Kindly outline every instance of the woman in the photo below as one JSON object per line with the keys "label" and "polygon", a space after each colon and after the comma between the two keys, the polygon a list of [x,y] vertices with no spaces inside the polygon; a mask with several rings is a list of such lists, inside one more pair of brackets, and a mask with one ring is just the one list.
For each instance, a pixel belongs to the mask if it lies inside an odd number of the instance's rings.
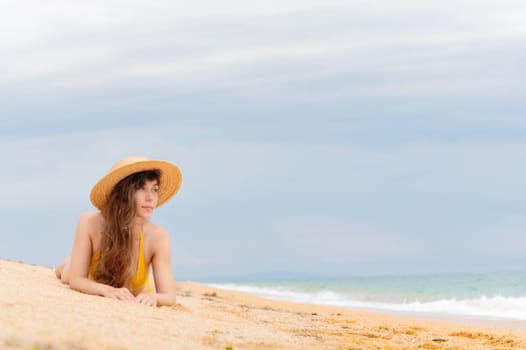
{"label": "woman", "polygon": [[[55,271],[58,278],[80,292],[122,300],[133,301],[152,306],[163,305],[174,305],[176,301],[176,290],[170,262],[170,246],[169,235],[164,229],[150,221],[150,217],[155,208],[163,204],[176,194],[180,186],[182,178],[180,170],[174,165],[168,162],[157,160],[149,160],[143,157],[128,157],[117,163],[92,189],[90,198],[94,206],[100,211],[84,213],[79,218],[71,255]],[[148,273],[151,265],[156,286],[152,289]]]}

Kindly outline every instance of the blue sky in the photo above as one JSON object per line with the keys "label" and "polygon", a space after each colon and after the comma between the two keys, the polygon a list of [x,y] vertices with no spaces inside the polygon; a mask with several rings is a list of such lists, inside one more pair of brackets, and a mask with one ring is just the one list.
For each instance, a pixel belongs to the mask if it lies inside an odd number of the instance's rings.
{"label": "blue sky", "polygon": [[170,160],[181,167],[184,179],[180,194],[154,214],[153,220],[171,232],[175,278],[205,278],[280,271],[329,276],[522,270],[526,267],[526,187],[526,138],[524,62],[526,54],[526,4],[522,1],[326,1],[290,0],[258,2],[201,0],[192,2],[100,1],[6,1],[0,12],[0,143],[4,164],[0,184],[5,199],[0,205],[0,217],[4,223],[0,257],[53,266],[70,252],[76,220],[82,211],[93,210],[88,200],[91,187],[116,161],[130,154]]}

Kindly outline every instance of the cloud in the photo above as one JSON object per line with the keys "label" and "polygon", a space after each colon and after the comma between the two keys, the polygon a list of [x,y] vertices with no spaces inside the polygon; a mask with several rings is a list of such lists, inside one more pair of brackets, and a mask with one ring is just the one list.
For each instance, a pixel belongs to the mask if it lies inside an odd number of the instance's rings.
{"label": "cloud", "polygon": [[[4,33],[20,33],[20,37],[35,36],[30,40],[11,40],[12,35],[3,38],[5,44],[22,45],[8,49],[0,82],[4,89],[46,91],[62,91],[90,89],[148,88],[152,91],[164,89],[175,95],[200,92],[219,93],[234,100],[311,101],[383,101],[439,96],[455,99],[456,95],[510,98],[509,93],[499,92],[510,86],[524,88],[516,73],[520,66],[517,56],[526,27],[514,13],[525,6],[518,1],[507,1],[496,10],[490,2],[427,2],[425,6],[413,1],[375,4],[358,1],[342,1],[324,2],[323,7],[313,2],[284,1],[261,4],[253,8],[242,2],[234,1],[219,6],[213,2],[200,2],[196,5],[162,2],[155,6],[142,2],[120,7],[118,2],[110,4],[95,2],[73,9],[69,3],[57,1],[49,9],[35,5],[27,21],[6,21]],[[21,11],[14,3],[13,11]]]}
{"label": "cloud", "polygon": [[8,207],[26,207],[32,203],[39,205],[49,202],[50,198],[54,201],[54,205],[65,205],[74,198],[85,197],[92,185],[120,159],[129,155],[143,155],[153,158],[167,159],[179,165],[183,171],[184,185],[180,194],[199,198],[236,193],[267,184],[270,179],[275,179],[293,165],[289,163],[286,149],[276,145],[252,142],[202,139],[198,142],[189,140],[203,133],[197,129],[168,126],[164,128],[150,127],[152,128],[108,130],[68,133],[24,138],[4,139],[0,142],[0,148],[14,151],[5,154],[4,160],[15,170],[0,174],[0,187],[12,200],[8,203],[3,203]]}
{"label": "cloud", "polygon": [[422,241],[394,232],[377,222],[358,222],[354,220],[340,217],[318,216],[309,216],[307,217],[288,217],[282,220],[278,220],[274,223],[273,232],[277,240],[278,250],[284,250],[293,256],[295,260],[305,260],[314,261],[324,264],[351,264],[375,262],[380,260],[385,261],[403,256],[417,257],[426,254],[430,249]]}
{"label": "cloud", "polygon": [[[521,161],[525,157],[523,141],[517,140],[428,140],[396,145],[387,145],[383,148],[348,145],[287,144],[226,139],[204,128],[168,126],[162,128],[154,127],[69,133],[18,139],[3,139],[0,143],[2,149],[14,151],[5,154],[5,159],[16,171],[3,173],[0,177],[2,189],[12,196],[24,203],[50,198],[71,200],[85,194],[95,181],[119,159],[130,154],[141,154],[152,157],[173,160],[183,169],[184,185],[180,195],[192,198],[231,196],[266,196],[277,189],[293,201],[294,196],[360,198],[373,195],[392,196],[417,194],[431,196],[446,195],[452,198],[468,198],[484,196],[496,200],[523,195],[522,180],[526,173]],[[60,184],[58,189],[54,183]]]}
{"label": "cloud", "polygon": [[458,245],[465,248],[465,250],[492,260],[496,260],[515,257],[522,257],[523,248],[526,243],[526,237],[523,235],[526,228],[526,222],[518,206],[514,206],[504,213],[496,218],[490,223],[478,226],[476,230],[470,231],[458,236],[459,241]]}

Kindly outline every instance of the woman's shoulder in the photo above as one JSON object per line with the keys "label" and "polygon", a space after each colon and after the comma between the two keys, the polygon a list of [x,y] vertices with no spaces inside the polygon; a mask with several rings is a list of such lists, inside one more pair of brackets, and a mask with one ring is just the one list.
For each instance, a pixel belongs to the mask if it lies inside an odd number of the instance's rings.
{"label": "woman's shoulder", "polygon": [[168,232],[162,227],[161,226],[150,221],[144,228],[145,233],[151,236],[159,238],[161,236],[168,236]]}
{"label": "woman's shoulder", "polygon": [[103,217],[101,212],[100,211],[96,212],[90,211],[86,211],[88,212],[84,212],[80,215],[79,220],[86,221],[99,221],[97,222],[103,221]]}
{"label": "woman's shoulder", "polygon": [[95,229],[99,230],[104,224],[104,219],[101,213],[102,212],[85,212],[80,215],[80,216],[78,220],[78,224],[86,227],[89,229]]}
{"label": "woman's shoulder", "polygon": [[152,222],[149,222],[144,228],[144,234],[143,232],[145,239],[146,239],[154,243],[154,245],[161,244],[163,244],[169,241],[169,235],[167,231],[162,227]]}

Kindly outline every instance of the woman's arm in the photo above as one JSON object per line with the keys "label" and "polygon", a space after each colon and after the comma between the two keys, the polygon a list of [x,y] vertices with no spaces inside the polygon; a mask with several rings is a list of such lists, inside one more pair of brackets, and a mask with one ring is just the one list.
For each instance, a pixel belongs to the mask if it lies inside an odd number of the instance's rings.
{"label": "woman's arm", "polygon": [[159,228],[155,240],[154,253],[152,259],[152,267],[156,289],[157,305],[176,305],[176,288],[171,265],[170,239],[168,233],[163,229]]}
{"label": "woman's arm", "polygon": [[76,232],[72,250],[69,274],[69,284],[72,289],[88,294],[98,295],[123,300],[135,300],[132,294],[127,288],[115,288],[111,286],[93,281],[88,278],[89,269],[92,253],[92,245],[89,232],[97,226],[93,222],[98,218],[94,217],[101,214],[91,213],[85,213],[80,216],[77,225]]}

